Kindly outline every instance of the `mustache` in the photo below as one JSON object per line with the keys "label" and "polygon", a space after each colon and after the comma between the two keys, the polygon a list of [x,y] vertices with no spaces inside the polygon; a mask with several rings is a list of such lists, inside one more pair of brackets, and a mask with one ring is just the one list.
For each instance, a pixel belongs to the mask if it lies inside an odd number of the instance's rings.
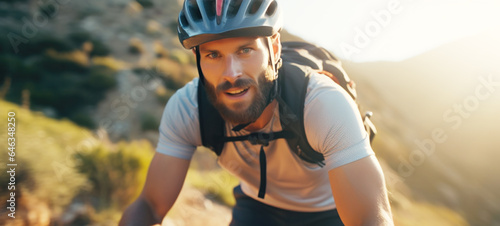
{"label": "mustache", "polygon": [[233,83],[226,81],[220,84],[216,87],[216,90],[219,92],[223,92],[229,89],[234,88],[244,88],[252,86],[257,86],[256,82],[254,80],[246,78],[241,78],[239,79],[238,79]]}

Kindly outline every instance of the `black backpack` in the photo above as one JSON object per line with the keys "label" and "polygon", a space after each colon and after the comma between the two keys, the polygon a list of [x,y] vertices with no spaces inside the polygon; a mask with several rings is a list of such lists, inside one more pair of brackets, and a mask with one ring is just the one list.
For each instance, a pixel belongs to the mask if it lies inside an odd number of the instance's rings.
{"label": "black backpack", "polygon": [[[207,147],[213,151],[219,156],[223,149],[225,142],[232,142],[248,140],[253,144],[266,146],[271,140],[283,138],[287,140],[290,147],[302,160],[324,166],[324,156],[320,153],[314,150],[307,141],[303,120],[304,104],[310,73],[315,71],[328,76],[345,89],[350,96],[355,100],[357,96],[354,83],[347,75],[341,66],[340,62],[329,52],[325,49],[305,42],[284,42],[282,45],[282,56],[283,64],[279,71],[278,85],[279,89],[279,93],[276,98],[279,103],[280,122],[283,130],[279,132],[267,133],[253,133],[249,135],[236,137],[225,137],[225,122],[207,98],[204,87],[200,80],[198,86],[198,99],[201,137],[203,146]],[[369,135],[370,141],[372,141],[376,133],[375,127],[370,120],[371,112],[368,112],[363,118],[365,128]]]}

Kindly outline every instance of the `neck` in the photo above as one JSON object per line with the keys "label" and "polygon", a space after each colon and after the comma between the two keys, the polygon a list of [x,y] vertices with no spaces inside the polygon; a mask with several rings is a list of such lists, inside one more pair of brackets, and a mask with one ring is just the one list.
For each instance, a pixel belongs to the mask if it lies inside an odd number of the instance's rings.
{"label": "neck", "polygon": [[264,128],[271,119],[274,113],[274,110],[277,104],[277,100],[273,100],[264,110],[258,119],[254,122],[245,127],[245,130],[250,131],[256,131],[261,129]]}

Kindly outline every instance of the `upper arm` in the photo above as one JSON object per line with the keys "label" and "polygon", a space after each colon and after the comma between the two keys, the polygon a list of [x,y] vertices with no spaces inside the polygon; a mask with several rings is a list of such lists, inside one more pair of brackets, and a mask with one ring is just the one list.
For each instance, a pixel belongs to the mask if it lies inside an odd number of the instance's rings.
{"label": "upper arm", "polygon": [[148,203],[158,218],[163,218],[173,205],[178,196],[184,182],[187,171],[189,166],[190,160],[187,160],[179,158],[158,153],[155,153],[149,168],[144,188],[141,195]]}
{"label": "upper arm", "polygon": [[194,151],[197,146],[201,146],[201,139],[198,110],[197,97],[197,80],[193,80],[181,89],[177,90],[173,96],[169,100],[166,106],[160,123],[158,144],[156,150],[163,154],[185,159],[190,159],[194,153]]}
{"label": "upper arm", "polygon": [[337,209],[342,220],[346,225],[392,225],[392,216],[389,203],[382,170],[376,158],[372,155],[351,163],[333,169],[328,172],[332,191],[337,207]]}

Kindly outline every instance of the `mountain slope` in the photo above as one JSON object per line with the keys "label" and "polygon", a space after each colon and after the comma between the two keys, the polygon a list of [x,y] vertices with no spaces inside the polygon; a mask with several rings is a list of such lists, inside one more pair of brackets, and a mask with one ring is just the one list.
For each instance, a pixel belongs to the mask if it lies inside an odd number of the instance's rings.
{"label": "mountain slope", "polygon": [[500,171],[500,166],[494,162],[500,155],[497,151],[500,146],[500,140],[496,138],[500,130],[497,117],[500,110],[500,69],[497,62],[500,57],[500,45],[496,43],[500,36],[500,31],[489,31],[482,34],[450,43],[428,52],[400,62],[374,62],[364,63],[344,62],[345,69],[358,83],[360,101],[375,112],[374,122],[390,134],[390,138],[402,143],[395,149],[382,151],[388,163],[402,178],[418,198],[446,205],[464,214],[472,224],[500,224],[500,205],[497,204],[500,199],[500,181],[492,180],[494,172]]}

